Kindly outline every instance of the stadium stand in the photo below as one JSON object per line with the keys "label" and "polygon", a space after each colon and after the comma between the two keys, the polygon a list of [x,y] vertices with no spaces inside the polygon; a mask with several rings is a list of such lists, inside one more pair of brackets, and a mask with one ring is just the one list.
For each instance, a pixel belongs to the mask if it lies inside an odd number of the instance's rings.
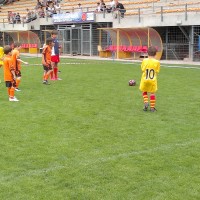
{"label": "stadium stand", "polygon": [[[36,21],[29,20],[25,20],[27,15],[27,8],[34,13],[37,1],[32,1],[20,0],[13,3],[2,5],[0,15],[0,31],[6,35],[4,44],[13,39],[9,35],[11,31],[30,31],[37,33],[42,45],[51,30],[55,28],[59,30],[59,37],[63,47],[63,53],[72,55],[75,51],[77,55],[102,55],[108,57],[113,56],[113,51],[116,57],[137,58],[142,53],[146,51],[135,51],[136,47],[145,48],[152,44],[156,45],[155,41],[162,41],[162,45],[157,45],[159,50],[162,55],[161,59],[183,59],[188,58],[192,60],[200,60],[200,37],[200,29],[198,19],[200,14],[199,1],[195,0],[191,1],[187,0],[127,0],[119,0],[126,8],[125,18],[121,19],[119,14],[115,16],[113,12],[109,13],[105,10],[101,12],[94,12],[98,1],[84,0],[63,0],[59,1],[61,8],[60,13],[52,18],[48,17],[45,12],[44,18],[37,17]],[[156,40],[152,36],[146,37],[134,35],[134,37],[142,37],[140,43],[134,43],[127,35],[126,28],[146,28],[148,27],[152,28],[159,33]],[[10,10],[14,13],[18,13],[21,17],[21,24],[15,24],[11,21],[8,21],[8,14]],[[115,31],[109,34],[105,29],[112,29]],[[110,4],[110,0],[105,0],[106,7]],[[78,5],[81,4],[81,13]],[[77,19],[70,20],[78,17],[79,22]],[[44,30],[50,30],[45,33]],[[144,34],[149,35],[146,31]],[[99,28],[103,29],[100,32]],[[146,41],[151,39],[151,41]]]}

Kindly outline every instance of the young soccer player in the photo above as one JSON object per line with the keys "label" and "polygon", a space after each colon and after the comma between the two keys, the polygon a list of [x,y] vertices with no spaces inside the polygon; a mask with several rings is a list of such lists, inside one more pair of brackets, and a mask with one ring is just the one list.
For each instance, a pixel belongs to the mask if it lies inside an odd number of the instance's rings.
{"label": "young soccer player", "polygon": [[154,46],[152,46],[148,48],[148,58],[145,58],[143,61],[141,65],[142,75],[139,89],[143,92],[142,94],[143,96],[144,106],[143,110],[146,111],[148,110],[149,102],[149,96],[150,98],[150,111],[152,112],[156,111],[155,107],[156,99],[155,93],[157,90],[157,76],[160,70],[160,63],[159,61],[155,59],[155,57],[157,50]]}
{"label": "young soccer player", "polygon": [[14,96],[15,90],[15,85],[16,87],[15,82],[16,78],[15,69],[13,64],[12,55],[12,48],[8,45],[4,47],[4,53],[5,55],[3,63],[4,61],[4,79],[6,86],[8,89],[9,101],[15,101],[13,102],[20,101]]}
{"label": "young soccer player", "polygon": [[[0,69],[3,65],[3,61],[4,53],[3,47],[0,47]],[[0,78],[0,82],[1,84],[1,80]]]}
{"label": "young soccer player", "polygon": [[19,52],[21,48],[21,43],[19,42],[15,42],[13,46],[14,48],[12,52],[12,56],[13,62],[15,68],[16,78],[16,86],[15,91],[22,91],[19,89],[19,85],[21,81],[21,62],[25,64],[28,64],[28,62],[26,62],[21,59],[20,58],[20,52]]}
{"label": "young soccer player", "polygon": [[51,38],[53,39],[54,47],[52,49],[52,53],[51,57],[53,72],[51,74],[51,80],[63,80],[59,78],[58,77],[58,63],[60,62],[59,51],[60,48],[57,37],[58,33],[58,31],[57,30],[53,30],[51,33]]}
{"label": "young soccer player", "polygon": [[42,54],[42,64],[44,69],[43,84],[49,85],[48,80],[50,74],[53,70],[52,71],[51,58],[52,48],[54,44],[52,38],[47,38],[46,43],[46,44],[43,49]]}

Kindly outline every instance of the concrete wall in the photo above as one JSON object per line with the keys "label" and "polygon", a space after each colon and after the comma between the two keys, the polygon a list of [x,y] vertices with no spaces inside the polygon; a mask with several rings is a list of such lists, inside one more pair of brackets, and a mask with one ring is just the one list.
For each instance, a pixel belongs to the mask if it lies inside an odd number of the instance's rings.
{"label": "concrete wall", "polygon": [[163,18],[162,19],[161,14],[145,15],[141,15],[140,20],[138,15],[130,16],[126,16],[123,18],[115,18],[113,14],[105,14],[105,18],[103,14],[100,14],[96,15],[96,21],[99,22],[113,22],[113,28],[117,28],[142,27],[153,27],[172,26],[183,26],[200,25],[200,12],[193,12],[188,14],[186,19],[185,13],[167,13],[163,14]]}
{"label": "concrete wall", "polygon": [[[183,26],[200,25],[200,12],[192,12],[188,13],[187,17],[187,19],[185,13],[164,13],[162,18],[161,14],[144,15],[144,14],[139,17],[138,15],[128,16],[125,15],[124,19],[119,17],[115,18],[114,14],[110,13],[105,14],[101,13],[96,15],[96,22],[113,22],[113,28],[119,28],[146,27],[152,27],[173,26]],[[53,25],[52,18],[41,18],[33,21],[27,24],[0,24],[0,31],[15,30],[40,30],[40,25]]]}

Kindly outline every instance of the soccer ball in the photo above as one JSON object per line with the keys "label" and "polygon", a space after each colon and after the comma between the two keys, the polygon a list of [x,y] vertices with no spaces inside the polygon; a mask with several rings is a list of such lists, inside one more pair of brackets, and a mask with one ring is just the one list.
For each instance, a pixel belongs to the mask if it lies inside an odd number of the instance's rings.
{"label": "soccer ball", "polygon": [[129,86],[135,86],[136,85],[136,81],[134,80],[129,80]]}

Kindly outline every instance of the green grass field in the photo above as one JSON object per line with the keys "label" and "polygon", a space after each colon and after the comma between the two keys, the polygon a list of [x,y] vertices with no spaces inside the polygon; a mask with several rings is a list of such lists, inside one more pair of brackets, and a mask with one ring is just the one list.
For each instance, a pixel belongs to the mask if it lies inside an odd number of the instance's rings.
{"label": "green grass field", "polygon": [[[154,113],[142,111],[143,103],[141,93],[138,89],[141,75],[140,64],[124,62],[63,59],[60,65],[60,77],[64,80],[51,82],[50,86],[42,84],[42,76],[43,70],[41,66],[33,66],[41,63],[41,58],[24,58],[31,66],[23,66],[22,72],[23,76],[20,88],[23,91],[15,93],[20,102],[9,102],[5,85],[2,81],[0,85],[0,110],[1,114],[0,123],[0,200],[30,200],[34,199],[41,200],[63,200],[67,199],[78,200],[200,200],[200,127],[199,118],[200,114],[199,69],[177,68],[162,67],[159,77],[156,107],[158,111]],[[129,87],[127,82],[131,79],[135,79],[138,84],[134,87]],[[1,68],[1,79],[3,79]]]}

